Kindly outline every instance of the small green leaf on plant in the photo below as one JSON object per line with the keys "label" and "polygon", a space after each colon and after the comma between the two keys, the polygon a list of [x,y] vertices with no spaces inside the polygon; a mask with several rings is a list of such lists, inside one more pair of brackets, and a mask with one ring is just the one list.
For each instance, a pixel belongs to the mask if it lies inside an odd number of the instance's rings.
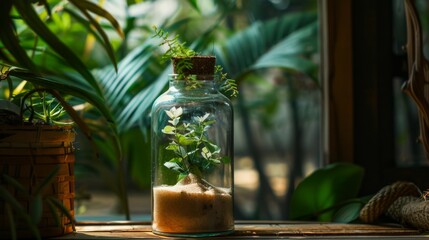
{"label": "small green leaf on plant", "polygon": [[164,165],[166,167],[169,169],[180,172],[182,172],[183,168],[176,162],[171,162],[171,159],[169,162],[165,162]]}
{"label": "small green leaf on plant", "polygon": [[174,135],[175,133],[176,128],[172,126],[168,125],[163,128],[165,129],[162,129],[162,132],[165,134],[169,134]]}
{"label": "small green leaf on plant", "polygon": [[195,140],[191,138],[189,138],[183,135],[179,134],[178,135],[178,140],[179,144],[184,145],[189,145],[195,143]]}

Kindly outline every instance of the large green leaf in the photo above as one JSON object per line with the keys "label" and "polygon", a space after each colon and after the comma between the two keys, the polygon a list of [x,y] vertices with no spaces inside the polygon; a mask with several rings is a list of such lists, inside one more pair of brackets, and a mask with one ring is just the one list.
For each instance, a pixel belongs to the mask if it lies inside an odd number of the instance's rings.
{"label": "large green leaf", "polygon": [[87,0],[68,0],[71,2],[80,9],[82,10],[91,12],[99,16],[104,18],[109,21],[119,35],[122,37],[124,36],[121,28],[119,24],[113,16],[106,10],[102,8],[96,4]]}
{"label": "large green leaf", "polygon": [[145,118],[144,114],[147,114],[150,109],[153,102],[160,94],[165,87],[168,81],[168,74],[171,73],[171,69],[167,68],[158,78],[157,80],[148,87],[144,89],[136,95],[130,100],[128,104],[123,110],[119,116],[118,123],[120,129],[128,129],[137,124]]}
{"label": "large green leaf", "polygon": [[324,211],[334,207],[345,201],[356,197],[360,188],[364,173],[363,168],[356,165],[343,163],[336,163],[317,170],[302,181],[297,187],[292,196],[290,207],[290,218],[293,219],[319,220],[324,221],[328,221],[332,220],[333,211]]}
{"label": "large green leaf", "polygon": [[304,54],[315,52],[316,48],[314,35],[317,35],[318,24],[315,22],[298,30],[278,43],[260,57],[251,67],[251,69],[256,69],[275,67],[280,67],[291,70],[302,72],[315,79],[315,72],[317,69],[317,65],[309,59],[302,56]]}
{"label": "large green leaf", "polygon": [[269,68],[278,67],[305,73],[310,77],[314,77],[314,71],[318,68],[316,64],[309,60],[308,54],[314,53],[317,49],[317,40],[314,36],[317,32],[317,15],[313,13],[301,13],[297,14],[288,14],[281,18],[277,18],[266,22],[256,22],[246,29],[230,37],[225,44],[216,48],[217,61],[223,66],[225,71],[238,80],[243,77],[249,72],[264,68]]}
{"label": "large green leaf", "polygon": [[116,75],[114,69],[110,66],[94,72],[103,89],[107,101],[112,110],[115,112],[120,108],[121,108],[128,103],[126,101],[131,88],[138,80],[142,80],[142,74],[151,62],[147,60],[152,56],[153,44],[147,43],[135,49],[122,60],[120,62],[118,68],[120,69]]}
{"label": "large green leaf", "polygon": [[130,52],[126,57],[119,62],[118,67],[118,73],[116,74],[113,67],[109,66],[99,70],[95,70],[94,73],[103,91],[105,98],[105,103],[117,123],[118,131],[121,133],[136,125],[143,116],[147,113],[147,109],[151,106],[152,101],[156,98],[167,82],[165,74],[161,77],[166,79],[165,80],[153,81],[158,77],[158,73],[152,74],[150,67],[153,67],[155,59],[153,55],[154,45],[148,40],[146,43]]}
{"label": "large green leaf", "polygon": [[14,0],[13,2],[15,7],[20,14],[21,17],[32,30],[41,38],[60,56],[71,66],[77,71],[90,83],[92,87],[96,92],[101,93],[98,85],[93,76],[88,69],[83,63],[68,46],[63,43],[41,20],[30,2],[25,0]]}
{"label": "large green leaf", "polygon": [[107,35],[97,20],[92,17],[89,12],[92,12],[107,19],[121,36],[123,37],[123,32],[115,18],[108,12],[94,3],[84,0],[70,0],[80,11],[88,20],[92,27],[96,29],[101,38],[102,39],[98,38],[100,43],[101,42],[105,49],[116,70],[117,70],[116,60],[113,49],[110,43],[109,39]]}
{"label": "large green leaf", "polygon": [[[0,39],[4,46],[14,57],[16,61],[20,66],[28,68],[28,69],[35,70],[36,68],[34,64],[27,54],[24,48],[20,47],[20,41],[17,36],[12,20],[10,17],[10,12],[12,8],[12,1],[6,1],[1,3],[0,12],[0,24],[1,28],[0,35]],[[2,59],[8,59],[5,53],[1,55]]]}

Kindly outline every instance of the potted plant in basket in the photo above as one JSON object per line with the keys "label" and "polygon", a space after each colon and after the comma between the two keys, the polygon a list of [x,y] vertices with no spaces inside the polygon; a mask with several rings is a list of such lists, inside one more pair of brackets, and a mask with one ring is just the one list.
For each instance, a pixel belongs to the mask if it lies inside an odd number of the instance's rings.
{"label": "potted plant in basket", "polygon": [[161,38],[169,48],[164,55],[164,59],[172,59],[175,74],[170,75],[170,88],[154,102],[152,109],[152,128],[153,202],[152,210],[153,218],[153,230],[156,234],[191,237],[212,236],[231,233],[234,229],[233,216],[233,171],[232,164],[233,154],[232,139],[233,135],[232,124],[233,115],[231,101],[217,90],[222,89],[228,91],[233,95],[237,95],[237,89],[233,80],[227,79],[221,68],[215,66],[215,56],[197,56],[195,52],[185,47],[184,43],[180,43],[177,36],[170,39],[167,33],[155,27],[155,35]]}
{"label": "potted plant in basket", "polygon": [[[75,132],[72,125],[68,123],[60,124],[51,124],[64,113],[64,109],[47,96],[46,92],[51,92],[51,89],[35,89],[23,94],[21,108],[11,102],[3,100],[0,101],[0,111],[3,118],[0,125],[0,197],[1,201],[0,212],[2,223],[0,227],[1,236],[12,237],[10,238],[21,237],[57,236],[74,231],[74,148]],[[28,107],[29,114],[25,114],[24,106]],[[46,111],[36,111],[39,107]],[[34,104],[27,105],[30,101]]]}
{"label": "potted plant in basket", "polygon": [[[46,237],[57,236],[72,232],[74,228],[74,140],[75,136],[74,127],[70,124],[62,124],[55,120],[67,113],[79,127],[82,132],[90,138],[89,129],[67,100],[66,96],[76,96],[95,105],[106,118],[111,118],[105,106],[99,100],[101,91],[93,76],[74,52],[49,29],[46,22],[39,15],[45,13],[47,17],[52,17],[51,5],[46,1],[5,0],[0,9],[0,23],[2,27],[0,34],[0,86],[6,85],[5,97],[0,102],[0,195],[0,236],[9,238],[32,237],[39,239]],[[102,43],[112,61],[116,64],[112,48],[105,32],[91,14],[95,14],[108,20],[121,35],[121,31],[117,22],[106,10],[89,1],[70,0],[53,4],[57,11],[67,8],[71,13],[80,12],[79,21],[86,21],[89,27]],[[45,48],[50,49],[43,54],[52,55],[54,59],[60,59],[66,67],[57,72],[56,67],[62,64],[48,58],[46,66],[40,60],[41,50]],[[28,49],[29,40],[34,41]]]}

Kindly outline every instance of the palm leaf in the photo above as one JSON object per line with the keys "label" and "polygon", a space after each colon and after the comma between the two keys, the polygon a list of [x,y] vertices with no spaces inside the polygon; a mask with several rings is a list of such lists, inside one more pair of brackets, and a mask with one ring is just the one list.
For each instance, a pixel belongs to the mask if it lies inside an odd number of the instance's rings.
{"label": "palm leaf", "polygon": [[16,227],[15,222],[14,215],[11,207],[10,204],[6,203],[4,205],[6,212],[8,222],[9,220],[10,227],[10,231],[11,239],[17,239]]}
{"label": "palm leaf", "polygon": [[305,73],[314,79],[317,77],[313,74],[318,67],[310,60],[302,56],[304,54],[314,52],[317,46],[315,45],[314,36],[317,32],[318,27],[317,23],[313,23],[293,33],[288,37],[278,43],[268,51],[261,56],[249,69],[255,70],[263,68],[276,67],[280,67]]}
{"label": "palm leaf", "polygon": [[36,188],[34,192],[35,195],[37,195],[41,193],[41,191],[45,189],[53,180],[56,176],[59,170],[59,166],[56,166],[48,175],[47,177],[43,179],[43,180]]}
{"label": "palm leaf", "polygon": [[316,15],[312,13],[288,14],[281,18],[277,18],[266,22],[256,22],[246,29],[234,35],[222,46],[216,48],[217,61],[224,67],[224,70],[237,79],[245,76],[248,72],[257,70],[263,68],[279,67],[306,73],[312,77],[316,65],[303,56],[316,50],[317,42],[313,36],[317,33],[317,26],[315,23],[317,19]]}
{"label": "palm leaf", "polygon": [[13,3],[17,10],[20,14],[22,18],[31,29],[41,38],[59,55],[72,67],[84,77],[96,92],[101,93],[96,81],[88,69],[79,58],[75,55],[71,49],[60,40],[58,38],[40,19],[36,12],[35,12],[31,2],[24,0],[14,0]]}
{"label": "palm leaf", "polygon": [[[61,201],[54,197],[50,196],[49,195],[46,199],[46,200],[50,206],[51,204],[52,206],[51,208],[55,207],[56,208],[70,220],[72,224],[73,231],[76,231],[75,226],[75,221],[74,217],[70,212],[70,210],[65,207]],[[53,214],[55,214],[54,212]]]}
{"label": "palm leaf", "polygon": [[9,204],[12,209],[20,216],[21,216],[26,223],[35,238],[40,239],[40,234],[37,227],[20,203],[15,199],[15,197],[10,194],[8,190],[7,190],[2,186],[0,186],[0,199],[2,199],[5,203]]}
{"label": "palm leaf", "polygon": [[127,94],[132,86],[140,79],[142,74],[152,61],[147,61],[151,57],[154,46],[150,43],[146,43],[135,49],[122,60],[119,64],[119,70],[117,75],[115,73],[111,66],[105,68],[94,72],[104,92],[104,96],[106,96],[106,100],[110,108],[114,112],[116,112],[127,104]]}
{"label": "palm leaf", "polygon": [[119,24],[116,20],[109,12],[102,8],[98,6],[98,5],[86,0],[69,0],[72,4],[81,9],[87,10],[99,16],[104,18],[110,22],[110,23],[121,37],[123,38],[124,36],[122,29]]}
{"label": "palm leaf", "polygon": [[[118,67],[118,74],[115,74],[114,69],[110,66],[94,71],[94,74],[99,82],[106,98],[106,104],[113,115],[117,124],[119,132],[125,131],[135,125],[142,116],[146,113],[152,102],[159,94],[167,82],[166,75],[159,76],[158,72],[152,74],[154,63],[156,59],[153,55],[155,45],[149,40],[139,47],[135,49],[119,62]],[[160,80],[153,81],[157,77],[166,79]]]}
{"label": "palm leaf", "polygon": [[27,189],[20,183],[14,178],[9,176],[5,174],[2,175],[3,180],[15,188],[15,190],[19,190],[21,195],[22,194],[25,195],[26,197],[30,197],[29,196]]}
{"label": "palm leaf", "polygon": [[[37,69],[36,68],[33,62],[28,56],[26,52],[20,45],[20,41],[17,36],[15,30],[12,20],[10,17],[10,12],[12,8],[12,1],[7,1],[2,3],[0,10],[0,26],[2,26],[0,33],[0,39],[6,49],[14,56],[16,61],[23,67],[33,70]],[[9,60],[3,52],[2,50],[1,58],[5,60]]]}
{"label": "palm leaf", "polygon": [[[89,21],[91,25],[92,26],[97,30],[98,34],[97,33],[96,35],[94,31],[92,31],[96,37],[103,46],[107,53],[114,66],[116,71],[117,71],[117,66],[114,51],[110,43],[108,36],[98,22],[90,15],[85,7],[86,5],[85,1],[75,1],[71,0],[75,5],[81,12]],[[122,37],[123,35],[122,31],[117,24],[116,20],[113,19],[115,24],[117,25],[116,29],[120,34]],[[96,8],[100,8],[98,6],[94,4]],[[101,39],[97,36],[101,36]],[[89,5],[92,6],[92,3]],[[104,11],[106,10],[101,9]],[[106,14],[110,15],[109,13]]]}
{"label": "palm leaf", "polygon": [[[156,81],[139,93],[132,98],[127,106],[123,110],[119,116],[118,121],[118,125],[120,129],[128,129],[135,125],[144,119],[144,115],[148,113],[153,102],[160,94],[165,87],[168,81],[168,74],[171,73],[171,69],[167,68],[157,79]],[[142,127],[146,124],[140,124]]]}

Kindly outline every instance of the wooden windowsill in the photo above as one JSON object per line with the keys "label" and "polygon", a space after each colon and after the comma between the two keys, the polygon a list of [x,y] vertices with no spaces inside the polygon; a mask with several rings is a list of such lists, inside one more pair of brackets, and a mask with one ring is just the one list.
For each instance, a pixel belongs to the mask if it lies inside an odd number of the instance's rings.
{"label": "wooden windowsill", "polygon": [[[267,221],[237,221],[234,233],[226,237],[229,239],[234,238],[238,239],[257,238],[273,239],[284,238],[294,238],[298,237],[301,239],[309,238],[326,239],[360,239],[364,237],[375,237],[383,239],[418,239],[429,238],[429,233],[423,233],[416,230],[402,227],[398,225],[379,225],[357,224],[322,223],[308,222]],[[162,237],[152,233],[150,222],[85,222],[79,223],[76,227],[76,232],[55,239],[154,239]],[[221,239],[227,238],[222,235]]]}

